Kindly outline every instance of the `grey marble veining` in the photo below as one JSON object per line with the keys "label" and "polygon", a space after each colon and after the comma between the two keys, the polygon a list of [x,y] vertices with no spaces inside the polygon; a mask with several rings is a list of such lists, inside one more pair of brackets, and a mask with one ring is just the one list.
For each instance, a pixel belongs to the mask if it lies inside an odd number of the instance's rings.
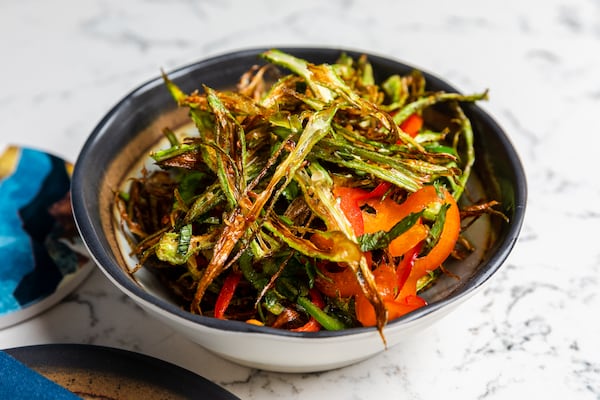
{"label": "grey marble veining", "polygon": [[150,318],[108,282],[98,271],[58,305],[31,320],[0,331],[0,348],[39,343],[76,342],[106,345],[142,352],[178,364],[220,384],[243,399],[355,399],[400,398],[414,400],[438,398],[489,399],[537,398],[600,399],[600,326],[594,321],[600,310],[600,249],[597,232],[600,225],[600,181],[596,178],[600,140],[600,2],[591,0],[482,2],[473,0],[408,2],[343,0],[290,2],[263,0],[248,2],[222,1],[111,0],[3,1],[0,5],[0,141],[39,147],[74,161],[88,134],[106,111],[130,90],[159,73],[213,55],[240,48],[288,45],[336,46],[367,50],[400,59],[441,76],[464,92],[490,89],[490,100],[482,105],[505,129],[521,155],[528,176],[529,192],[527,215],[521,237],[502,270],[480,292],[435,326],[374,358],[346,368],[325,373],[292,375],[255,371],[218,358]]}

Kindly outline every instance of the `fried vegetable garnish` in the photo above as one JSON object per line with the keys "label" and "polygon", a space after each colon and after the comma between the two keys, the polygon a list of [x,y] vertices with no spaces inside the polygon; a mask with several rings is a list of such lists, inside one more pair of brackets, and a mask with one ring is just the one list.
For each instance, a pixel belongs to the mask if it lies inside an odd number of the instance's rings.
{"label": "fried vegetable garnish", "polygon": [[[116,197],[120,218],[140,265],[158,273],[189,312],[298,331],[376,326],[381,333],[386,322],[426,304],[417,292],[439,274],[441,262],[451,254],[461,226],[456,203],[463,193],[474,162],[474,132],[460,104],[487,99],[487,91],[471,95],[427,91],[424,75],[418,71],[387,77],[378,84],[367,56],[353,58],[343,53],[335,64],[313,64],[275,49],[260,54],[266,65],[255,66],[241,77],[236,90],[219,90],[206,86],[188,95],[163,73],[165,85],[179,106],[187,108],[196,133],[183,137],[165,127],[169,145],[150,154],[158,169],[144,172]],[[491,211],[496,202],[469,204],[462,216],[472,218]]]}

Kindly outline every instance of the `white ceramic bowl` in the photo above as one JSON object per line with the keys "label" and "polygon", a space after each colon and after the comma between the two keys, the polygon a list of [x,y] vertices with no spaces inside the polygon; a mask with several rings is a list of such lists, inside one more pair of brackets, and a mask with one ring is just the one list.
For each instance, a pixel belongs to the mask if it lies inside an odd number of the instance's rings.
{"label": "white ceramic bowl", "polygon": [[[345,366],[368,358],[386,349],[376,328],[356,328],[334,332],[298,333],[196,315],[183,310],[171,300],[156,278],[146,271],[138,273],[135,282],[127,271],[127,258],[121,249],[118,229],[114,227],[113,194],[160,140],[162,127],[178,128],[188,123],[186,110],[178,109],[158,76],[131,92],[101,120],[85,144],[75,165],[72,188],[74,216],[82,237],[97,264],[116,286],[152,315],[211,351],[237,363],[262,369],[286,372],[320,371]],[[407,337],[427,327],[455,308],[478,289],[499,269],[511,250],[518,236],[524,215],[526,196],[526,182],[522,166],[512,145],[500,127],[481,109],[474,105],[465,105],[465,111],[471,119],[476,136],[475,189],[500,202],[504,213],[510,218],[510,223],[488,223],[474,233],[476,242],[489,243],[486,250],[447,266],[460,280],[445,275],[422,295],[430,304],[387,324],[384,331],[388,347],[394,346]],[[223,55],[192,64],[169,73],[170,78],[187,92],[196,89],[203,84],[216,88],[230,87],[238,81],[239,76],[253,65],[261,62],[257,55],[267,49],[251,49]],[[343,50],[322,48],[284,48],[285,51],[315,63],[334,62]],[[388,58],[367,54],[373,66],[376,78],[382,79],[394,73],[408,73],[413,67]],[[429,88],[454,92],[453,87],[425,72]],[[348,54],[356,57],[362,53],[346,50]]]}

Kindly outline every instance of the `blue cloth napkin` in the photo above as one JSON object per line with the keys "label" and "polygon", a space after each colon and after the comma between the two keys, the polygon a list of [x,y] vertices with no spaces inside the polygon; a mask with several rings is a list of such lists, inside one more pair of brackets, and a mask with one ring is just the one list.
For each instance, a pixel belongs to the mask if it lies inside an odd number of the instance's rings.
{"label": "blue cloth napkin", "polygon": [[23,364],[5,352],[0,350],[0,399],[7,399],[18,400],[22,399],[57,400],[76,400],[80,398],[72,393]]}

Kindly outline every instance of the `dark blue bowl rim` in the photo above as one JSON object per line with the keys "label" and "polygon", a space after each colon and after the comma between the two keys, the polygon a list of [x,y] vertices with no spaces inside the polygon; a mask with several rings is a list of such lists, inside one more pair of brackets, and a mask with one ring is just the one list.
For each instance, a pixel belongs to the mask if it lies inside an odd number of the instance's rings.
{"label": "dark blue bowl rim", "polygon": [[[72,203],[75,220],[81,235],[89,251],[101,269],[126,290],[148,303],[178,317],[207,327],[225,331],[248,332],[300,338],[327,338],[376,332],[374,327],[359,327],[339,331],[297,332],[258,326],[239,321],[222,320],[194,314],[183,310],[176,305],[152,295],[131,280],[101,244],[98,235],[102,234],[99,218],[86,205],[85,175],[83,165],[94,149],[96,142],[101,139],[102,129],[127,102],[130,98],[139,96],[163,83],[161,77],[156,77],[138,86],[117,103],[98,123],[84,144],[75,164],[72,181]],[[490,127],[503,147],[514,176],[514,211],[507,231],[502,242],[488,260],[485,268],[479,268],[467,285],[443,299],[428,305],[388,323],[384,331],[403,325],[407,325],[421,318],[441,312],[446,307],[470,294],[490,279],[504,263],[516,243],[524,220],[527,197],[527,186],[524,168],[516,151],[510,140],[502,129],[491,116],[477,105],[472,105],[470,109],[472,117],[476,117]],[[345,48],[313,47],[276,47],[280,50],[294,54],[314,54],[330,58],[343,52],[355,56],[366,54],[372,63],[420,70],[429,82],[448,91],[458,92],[455,88],[428,71],[385,56],[378,55],[371,52]],[[218,55],[185,65],[169,72],[168,74],[173,80],[194,70],[253,55],[257,55],[271,48],[264,47],[239,50]]]}

